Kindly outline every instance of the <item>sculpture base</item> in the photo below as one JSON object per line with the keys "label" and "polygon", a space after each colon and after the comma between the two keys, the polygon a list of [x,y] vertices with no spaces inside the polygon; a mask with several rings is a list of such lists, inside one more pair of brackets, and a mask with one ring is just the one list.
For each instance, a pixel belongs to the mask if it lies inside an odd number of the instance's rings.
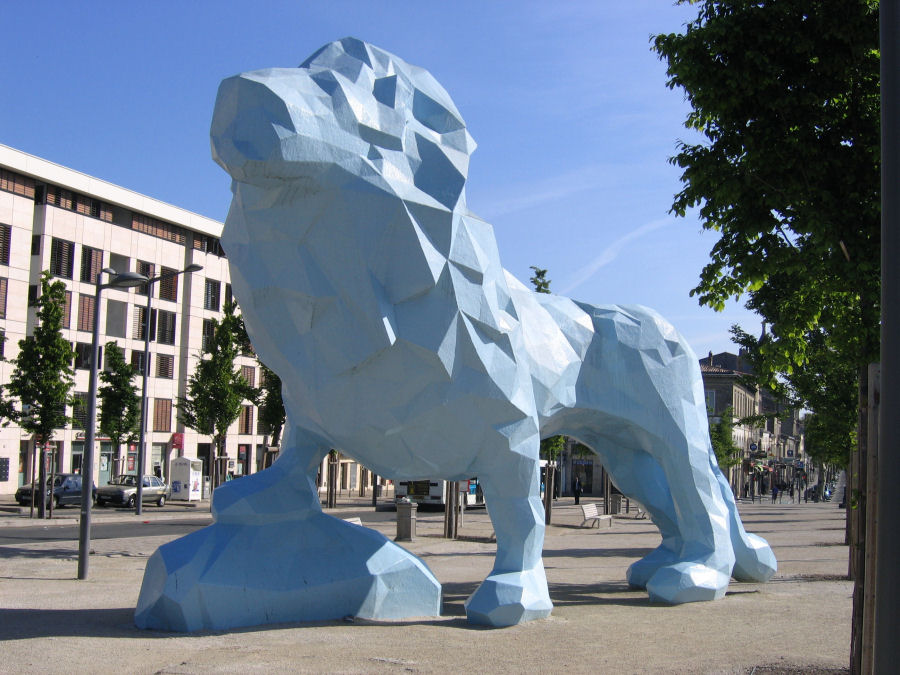
{"label": "sculpture base", "polygon": [[416,616],[439,616],[441,607],[441,586],[422,561],[375,531],[319,513],[306,518],[259,525],[217,523],[160,547],[148,561],[134,619],[139,628],[175,631],[217,630],[270,623],[331,620],[352,616],[371,619],[398,619]]}

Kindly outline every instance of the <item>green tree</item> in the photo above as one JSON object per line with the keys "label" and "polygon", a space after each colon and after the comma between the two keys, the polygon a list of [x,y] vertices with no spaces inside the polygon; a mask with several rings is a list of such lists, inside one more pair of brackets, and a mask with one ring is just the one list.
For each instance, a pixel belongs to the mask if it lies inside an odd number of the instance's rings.
{"label": "green tree", "polygon": [[[680,142],[672,163],[682,169],[683,189],[675,196],[672,211],[681,217],[696,207],[704,229],[720,233],[693,294],[704,304],[721,311],[729,299],[747,296],[746,306],[766,319],[772,330],[757,340],[735,326],[735,336],[753,362],[757,384],[789,395],[795,403],[846,425],[837,436],[843,443],[853,432],[858,367],[879,359],[880,273],[880,124],[878,3],[870,0],[762,0],[698,0],[698,17],[681,33],[654,36],[653,48],[668,65],[668,87],[683,89],[692,108],[684,125],[702,136],[698,143]],[[822,377],[829,385],[828,395],[822,395]]]}
{"label": "green tree", "polygon": [[[41,452],[38,483],[40,494],[44,495],[45,473],[45,450],[56,430],[64,427],[72,420],[66,413],[66,406],[75,404],[71,393],[74,380],[73,360],[74,353],[71,344],[62,336],[63,312],[66,288],[62,281],[53,281],[49,271],[44,271],[41,277],[41,294],[34,303],[37,308],[37,322],[32,334],[19,341],[19,353],[13,361],[14,369],[9,382],[9,390],[20,404],[19,425],[34,436],[35,443]],[[40,518],[44,515],[45,504],[43,498],[38,502]]]}
{"label": "green tree", "polygon": [[115,466],[119,465],[121,443],[134,441],[139,437],[140,410],[141,398],[133,381],[137,371],[133,366],[125,361],[123,352],[114,341],[109,341],[105,347],[105,368],[99,375],[101,384],[98,390],[98,398],[100,403],[99,424],[100,431],[112,440],[115,448]]}
{"label": "green tree", "polygon": [[261,375],[261,386],[259,390],[259,421],[269,429],[271,434],[271,445],[278,447],[282,430],[286,417],[286,413],[282,396],[282,382],[277,374],[260,361]]}
{"label": "green tree", "polygon": [[717,422],[710,425],[710,437],[713,449],[720,469],[725,470],[741,461],[741,449],[734,444],[733,435],[734,417],[732,408],[728,407],[721,414]]}
{"label": "green tree", "polygon": [[[5,393],[2,385],[0,385],[0,425],[7,427],[10,423],[18,418],[14,401],[7,397]],[[3,355],[3,346],[7,340],[5,332],[0,331],[0,361],[7,361]]]}
{"label": "green tree", "polygon": [[[235,360],[244,348],[246,334],[241,317],[235,313],[236,305],[230,302],[225,305],[222,319],[214,322],[212,335],[205,346],[194,372],[188,380],[187,396],[177,398],[178,419],[188,427],[202,434],[212,436],[217,458],[225,456],[225,446],[228,428],[239,418],[244,400],[257,401],[258,392],[241,374],[235,365]],[[221,482],[220,469],[218,465],[213,467],[214,487]]]}

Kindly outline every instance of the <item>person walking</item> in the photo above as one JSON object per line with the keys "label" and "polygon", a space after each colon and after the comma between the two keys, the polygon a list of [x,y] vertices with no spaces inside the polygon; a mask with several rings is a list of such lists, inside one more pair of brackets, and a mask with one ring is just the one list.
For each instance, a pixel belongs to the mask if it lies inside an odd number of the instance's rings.
{"label": "person walking", "polygon": [[771,493],[772,495],[772,503],[775,504],[776,502],[779,490],[777,485],[773,485]]}
{"label": "person walking", "polygon": [[580,504],[580,498],[582,490],[580,480],[577,476],[574,481],[573,490],[575,504],[578,505]]}

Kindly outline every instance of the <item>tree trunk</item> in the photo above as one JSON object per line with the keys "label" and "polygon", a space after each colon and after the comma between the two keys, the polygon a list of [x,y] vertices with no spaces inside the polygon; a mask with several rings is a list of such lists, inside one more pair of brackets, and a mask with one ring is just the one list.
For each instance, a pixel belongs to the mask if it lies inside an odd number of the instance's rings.
{"label": "tree trunk", "polygon": [[545,519],[545,524],[550,526],[552,515],[552,508],[555,480],[555,475],[556,471],[549,461],[546,466],[545,487],[544,501]]}
{"label": "tree trunk", "polygon": [[329,453],[328,466],[328,473],[326,493],[326,507],[331,509],[336,508],[337,480],[339,462],[336,452],[332,451]]}
{"label": "tree trunk", "polygon": [[38,498],[38,518],[42,519],[46,517],[46,446],[42,441],[40,444],[40,457],[39,470],[38,491],[34,493],[32,501]]}
{"label": "tree trunk", "polygon": [[458,537],[458,519],[459,497],[459,482],[447,481],[446,486],[447,492],[445,502],[444,538],[455,539]]}
{"label": "tree trunk", "polygon": [[[851,644],[851,658],[850,669],[853,674],[861,673],[865,586],[866,520],[867,502],[866,481],[867,477],[868,396],[868,372],[862,367],[859,372],[859,416],[857,448],[851,459],[853,470],[853,492],[856,503],[851,524],[851,541],[849,567],[850,578],[854,580],[854,587],[852,603]],[[819,492],[820,498],[825,497],[820,487]]]}

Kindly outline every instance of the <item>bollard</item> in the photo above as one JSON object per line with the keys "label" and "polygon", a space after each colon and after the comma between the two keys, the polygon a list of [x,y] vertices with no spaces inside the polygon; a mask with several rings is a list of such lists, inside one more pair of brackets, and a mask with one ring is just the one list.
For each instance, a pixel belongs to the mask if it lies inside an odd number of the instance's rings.
{"label": "bollard", "polygon": [[412,541],[415,539],[416,527],[416,518],[417,504],[407,499],[404,499],[397,502],[397,533],[395,541]]}

